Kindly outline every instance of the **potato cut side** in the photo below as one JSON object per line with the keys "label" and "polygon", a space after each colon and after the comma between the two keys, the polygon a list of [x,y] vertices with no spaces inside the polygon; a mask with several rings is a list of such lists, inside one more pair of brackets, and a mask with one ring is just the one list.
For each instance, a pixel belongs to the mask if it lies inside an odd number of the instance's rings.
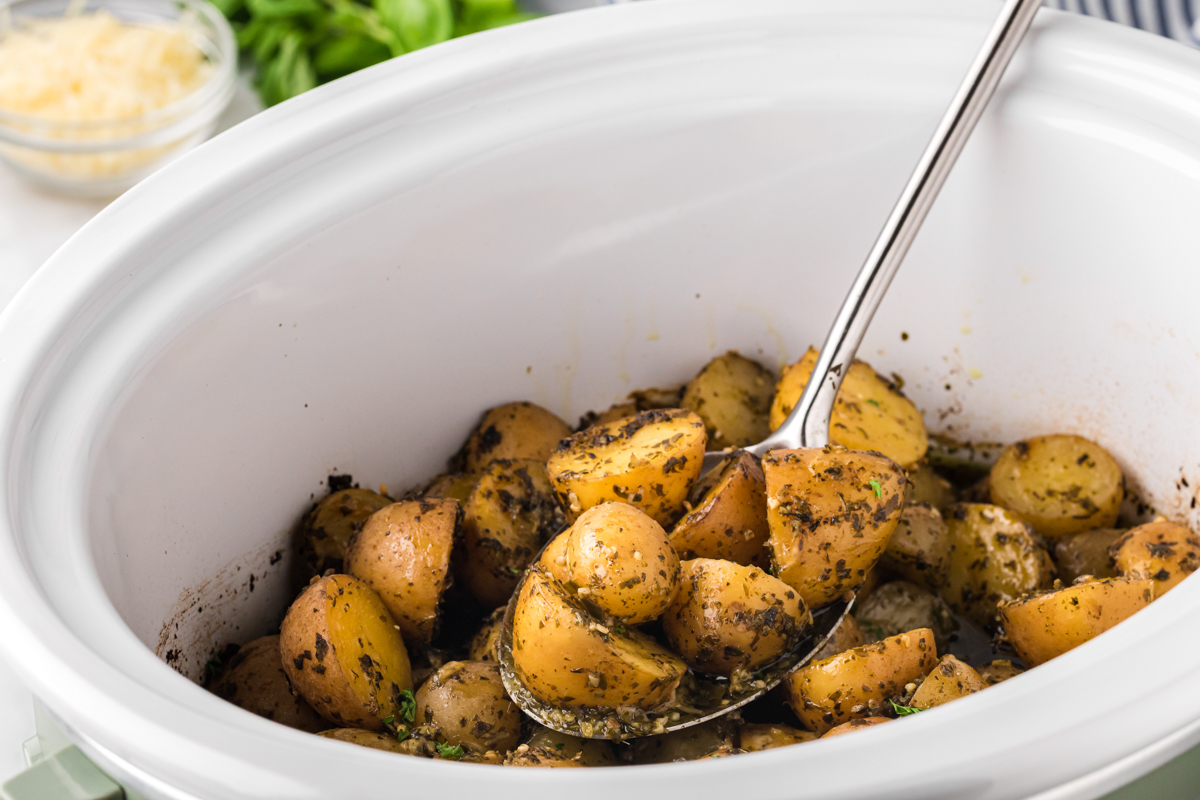
{"label": "potato cut side", "polygon": [[330,569],[342,571],[347,546],[351,538],[364,524],[371,515],[392,502],[388,497],[370,490],[354,488],[334,492],[323,499],[306,515],[302,523],[303,546],[306,568],[311,575],[320,575]]}
{"label": "potato cut side", "polygon": [[406,642],[414,646],[428,643],[437,632],[439,604],[448,582],[452,549],[459,534],[462,512],[457,502],[451,499],[421,500],[394,503],[376,512],[350,542],[345,562],[346,572],[363,581],[376,591],[398,625]]}
{"label": "potato cut side", "polygon": [[[837,396],[831,417],[830,435],[833,442],[851,449],[879,452],[907,468],[914,467],[925,457],[929,442],[922,416],[912,402],[905,397],[894,383],[876,373],[868,364],[856,360],[847,372]],[[802,395],[817,361],[819,351],[810,347],[800,360],[785,369],[777,386],[770,413],[770,426],[773,431],[782,424]]]}
{"label": "potato cut side", "polygon": [[1007,638],[1022,659],[1031,667],[1044,663],[1074,648],[1116,625],[1152,602],[1155,596],[1155,582],[1150,579],[1118,579],[1093,580],[1007,602],[1000,606],[1000,617]]}
{"label": "potato cut side", "polygon": [[523,571],[549,539],[560,531],[566,522],[556,500],[543,463],[533,460],[494,460],[482,473],[465,506],[463,524],[463,546],[456,559],[455,573],[471,594],[484,605],[494,608],[507,603]]}
{"label": "potato cut side", "polygon": [[1155,583],[1155,596],[1160,597],[1200,567],[1200,538],[1184,526],[1163,520],[1157,520],[1127,531],[1110,546],[1110,552],[1116,570],[1123,576],[1133,578],[1151,578]]}
{"label": "potato cut side", "polygon": [[904,471],[890,459],[878,455],[834,447],[771,451],[762,459],[766,482],[771,555],[779,578],[797,590],[808,608],[820,608],[861,585],[886,547],[898,523],[905,500],[907,482]]}
{"label": "potato cut side", "polygon": [[529,459],[544,462],[560,441],[571,434],[570,426],[550,411],[529,402],[513,402],[489,409],[472,431],[455,460],[461,466],[460,471],[479,473],[494,460]]}
{"label": "potato cut side", "polygon": [[949,563],[951,545],[947,526],[940,512],[931,506],[910,504],[904,508],[896,528],[889,541],[879,565],[888,572],[935,592],[945,581]]}
{"label": "potato cut side", "polygon": [[816,733],[802,730],[781,724],[746,724],[739,731],[739,746],[742,751],[753,752],[798,744],[814,740],[819,737]]}
{"label": "potato cut side", "polygon": [[770,433],[769,413],[774,393],[775,374],[757,362],[739,355],[736,351],[730,351],[709,362],[685,387],[680,404],[696,413],[705,423],[711,449],[717,450],[729,447],[745,447],[763,440]]}
{"label": "potato cut side", "polygon": [[707,440],[703,421],[692,412],[682,409],[662,409],[649,411],[609,423],[594,426],[563,441],[550,457],[547,467],[560,502],[567,511],[568,520],[573,521],[584,511],[605,502],[624,502],[639,508],[665,527],[673,524],[683,511],[683,505],[701,470]]}
{"label": "potato cut side", "polygon": [[1113,457],[1100,445],[1078,436],[1068,435],[1053,435],[1032,438],[1012,445],[1003,452],[991,470],[989,484],[992,502],[1009,510],[1031,524],[1039,535],[1054,537],[1095,528],[1112,527],[1116,521],[1124,494],[1124,482],[1121,470]]}
{"label": "potato cut side", "polygon": [[952,655],[945,655],[921,683],[909,704],[912,707],[925,709],[944,704],[984,689],[987,685],[977,671]]}
{"label": "potato cut side", "polygon": [[323,731],[318,734],[323,737],[356,745],[405,755],[428,758],[433,758],[437,753],[435,739],[418,733],[412,734],[402,741],[398,741],[396,736],[369,730],[350,728],[339,728]]}
{"label": "potato cut side", "polygon": [[526,688],[541,701],[560,706],[604,707],[631,706],[654,708],[671,698],[687,668],[682,659],[635,630],[622,633],[599,622],[556,581],[537,565],[528,572],[514,611],[512,659]]}
{"label": "potato cut side", "polygon": [[338,725],[379,731],[383,726],[383,720],[398,713],[403,691],[412,689],[411,667],[403,640],[392,617],[378,595],[363,582],[348,575],[332,575],[314,582],[292,603],[282,624],[280,639],[284,668],[292,684],[318,713]]}
{"label": "potato cut side", "polygon": [[881,642],[861,646],[822,661],[811,663],[788,676],[786,682],[791,707],[806,729],[823,734],[852,719],[866,718],[882,712],[887,698],[902,695],[906,684],[918,682],[934,668],[938,658],[932,631],[924,628],[887,638]]}
{"label": "potato cut side", "polygon": [[941,595],[953,609],[985,627],[995,624],[998,603],[1016,599],[1025,594],[1050,587],[1054,579],[1054,567],[1047,551],[1036,542],[1030,526],[1005,509],[988,504],[958,504],[947,510],[946,521],[952,547],[945,584],[941,588]]}
{"label": "potato cut side", "polygon": [[767,512],[765,479],[759,460],[751,454],[740,450],[730,455],[716,468],[702,478],[693,489],[693,509],[678,522],[671,533],[671,543],[682,558],[710,558],[763,567],[769,566]]}

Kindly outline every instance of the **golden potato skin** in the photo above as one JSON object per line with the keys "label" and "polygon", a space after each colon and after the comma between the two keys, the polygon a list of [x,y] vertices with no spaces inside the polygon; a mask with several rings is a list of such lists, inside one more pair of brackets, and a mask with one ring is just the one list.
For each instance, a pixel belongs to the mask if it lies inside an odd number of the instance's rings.
{"label": "golden potato skin", "polygon": [[470,661],[498,662],[497,647],[505,610],[505,606],[495,610],[472,639],[468,646],[468,657]]}
{"label": "golden potato skin", "polygon": [[290,682],[319,714],[337,725],[375,730],[383,729],[383,720],[398,713],[402,691],[412,689],[411,667],[402,637],[382,600],[369,586],[352,576],[335,574],[312,582],[290,606],[281,627],[280,642],[284,668]]}
{"label": "golden potato skin", "polygon": [[[876,373],[868,364],[856,360],[847,372],[837,396],[831,417],[830,436],[834,443],[853,450],[874,451],[881,453],[904,467],[916,466],[925,456],[928,449],[928,437],[921,414],[894,384]],[[800,360],[785,369],[777,386],[770,413],[769,423],[772,431],[780,426],[799,400],[816,364],[818,351],[810,347]]]}
{"label": "golden potato skin", "polygon": [[769,413],[774,393],[775,377],[772,372],[757,362],[739,355],[736,351],[730,351],[709,362],[685,387],[680,405],[696,413],[705,423],[711,449],[720,450],[729,447],[745,447],[763,440],[770,434]]}
{"label": "golden potato skin", "polygon": [[569,530],[564,549],[565,563],[551,569],[551,574],[562,575],[567,585],[607,614],[631,624],[640,624],[659,617],[674,601],[680,586],[680,561],[663,527],[636,507],[621,503],[608,502],[585,510]]}
{"label": "golden potato skin", "polygon": [[376,591],[398,625],[407,644],[417,646],[428,643],[437,632],[439,604],[450,577],[451,553],[461,527],[462,510],[456,501],[450,499],[422,500],[394,503],[374,513],[353,537],[348,546],[345,561],[345,572],[363,581]]}
{"label": "golden potato skin", "polygon": [[694,760],[710,756],[721,751],[729,751],[736,740],[736,726],[726,717],[722,717],[664,734],[637,738],[631,742],[632,760],[635,765],[668,763]]}
{"label": "golden potato skin", "polygon": [[678,599],[662,616],[661,624],[671,648],[693,668],[710,674],[728,676],[736,670],[752,671],[775,660],[797,644],[811,622],[811,615],[794,590],[785,583],[755,567],[747,567],[729,561],[695,559],[682,562],[682,586]]}
{"label": "golden potato skin", "polygon": [[1126,579],[1118,578],[1082,582],[1069,587],[1035,594],[1001,604],[999,612],[1006,637],[1023,661],[1031,667],[1044,663],[1078,646],[1114,626],[1151,603],[1155,597],[1156,586],[1152,579]]}
{"label": "golden potato skin", "polygon": [[1020,674],[1024,671],[1020,669],[1010,660],[1004,659],[999,659],[982,666],[978,671],[981,678],[987,686],[993,686]]}
{"label": "golden potato skin", "polygon": [[789,726],[780,724],[746,724],[739,730],[739,749],[748,752],[753,752],[798,744],[814,740],[819,737],[816,733],[793,728]]}
{"label": "golden potato skin", "polygon": [[1129,530],[1112,544],[1109,551],[1116,569],[1121,575],[1131,578],[1149,578],[1155,581],[1155,597],[1160,597],[1196,570],[1200,563],[1200,538],[1184,526],[1164,520],[1157,520]]}
{"label": "golden potato skin", "polygon": [[897,525],[904,505],[907,482],[903,469],[881,455],[830,447],[771,451],[762,459],[766,482],[771,554],[776,576],[797,590],[808,608],[820,608],[861,585],[887,545]]}
{"label": "golden potato skin", "polygon": [[740,450],[733,453],[697,483],[692,493],[692,508],[675,526],[670,535],[672,545],[683,559],[709,558],[733,561],[740,564],[767,567],[769,562],[767,543],[769,537],[765,480],[759,459],[746,451]]}
{"label": "golden potato skin", "polygon": [[926,709],[941,705],[977,692],[987,687],[987,683],[983,679],[971,666],[948,654],[942,657],[938,664],[925,678],[917,689],[908,705],[912,707]]}
{"label": "golden potato skin", "polygon": [[811,661],[815,662],[824,660],[866,643],[859,625],[851,614],[846,614],[819,651],[815,653]]}
{"label": "golden potato skin", "polygon": [[471,433],[455,459],[463,472],[474,473],[481,472],[492,460],[536,460],[544,463],[559,442],[571,434],[571,429],[565,422],[548,410],[529,402],[514,402],[488,409]]}
{"label": "golden potato skin", "polygon": [[871,727],[891,721],[891,719],[886,717],[869,717],[854,719],[836,726],[823,734],[820,738],[830,738],[857,731],[863,729]]}
{"label": "golden potato skin", "polygon": [[903,694],[905,684],[919,681],[934,667],[938,658],[932,630],[919,629],[888,638],[881,642],[861,646],[822,661],[812,663],[790,674],[785,680],[789,696],[789,704],[806,729],[823,734],[851,719],[868,717],[880,712],[887,698]]}
{"label": "golden potato skin", "polygon": [[504,760],[504,766],[521,767],[573,768],[580,768],[585,767],[580,757],[568,757],[553,750],[521,744]]}
{"label": "golden potato skin", "polygon": [[953,609],[986,628],[995,622],[998,603],[1012,600],[1030,592],[1051,587],[1054,577],[1054,567],[1048,554],[1034,539],[1030,527],[1010,512],[997,506],[984,504],[957,504],[949,509],[945,518],[952,546],[946,581],[941,590],[942,596]]}
{"label": "golden potato skin", "polygon": [[347,545],[354,533],[358,531],[372,514],[391,503],[390,499],[378,493],[364,489],[353,488],[333,492],[321,500],[305,516],[302,522],[303,551],[306,567],[311,575],[321,575],[330,569],[341,572]]}
{"label": "golden potato skin", "polygon": [[1117,572],[1109,551],[1110,546],[1126,531],[1114,528],[1100,528],[1092,530],[1068,534],[1055,540],[1053,554],[1059,577],[1067,584],[1072,583],[1081,576],[1090,575],[1096,578],[1108,578],[1117,577]]}
{"label": "golden potato skin", "polygon": [[909,500],[910,504],[924,504],[940,510],[954,503],[957,499],[955,491],[951,483],[935,471],[926,460],[917,465],[907,470],[910,483],[910,491]]}
{"label": "golden potato skin", "polygon": [[611,501],[624,502],[639,508],[665,527],[671,526],[682,513],[684,503],[701,470],[707,438],[703,421],[687,409],[656,409],[589,428],[562,441],[547,462],[547,468],[558,498],[572,523],[586,509]]}
{"label": "golden potato skin", "polygon": [[898,523],[879,562],[880,567],[886,572],[935,592],[944,583],[949,565],[951,546],[947,527],[941,513],[930,505],[910,504],[903,509]]}
{"label": "golden potato skin", "polygon": [[273,635],[253,640],[240,648],[209,688],[215,694],[225,700],[262,717],[299,730],[314,733],[327,729],[329,725],[301,696],[293,692],[283,667],[279,636]]}
{"label": "golden potato skin", "polygon": [[491,462],[481,475],[465,505],[463,521],[463,545],[455,560],[455,574],[471,594],[484,605],[494,608],[507,603],[525,567],[532,561],[544,543],[561,530],[565,522],[554,496],[544,465],[536,460],[498,460]]}
{"label": "golden potato skin", "polygon": [[904,581],[893,581],[879,586],[871,595],[856,606],[854,614],[866,642],[879,641],[894,635],[919,628],[930,628],[940,651],[948,647],[951,634],[958,628],[958,623],[949,607],[941,598],[914,584]]}
{"label": "golden potato skin", "polygon": [[420,496],[428,500],[446,498],[455,500],[461,504],[465,504],[479,478],[479,473],[468,473],[457,472],[453,473],[444,473],[432,479],[424,489],[420,492]]}
{"label": "golden potato skin", "polygon": [[989,483],[992,502],[1009,510],[1032,525],[1036,532],[1048,538],[1096,528],[1112,527],[1116,521],[1124,494],[1124,480],[1120,467],[1109,453],[1099,445],[1081,437],[1070,435],[1051,435],[1032,438],[1012,445],[1003,452],[991,470]]}
{"label": "golden potato skin", "polygon": [[491,750],[507,751],[516,747],[520,740],[522,715],[520,709],[506,694],[498,664],[494,662],[454,661],[441,666],[416,692],[416,724],[435,727],[447,743],[479,753]]}
{"label": "golden potato skin", "polygon": [[601,739],[587,739],[564,733],[533,723],[534,729],[526,743],[532,749],[555,754],[559,757],[577,760],[580,765],[587,767],[617,766],[618,761],[611,742]]}
{"label": "golden potato skin", "polygon": [[635,631],[621,633],[595,620],[576,598],[539,566],[530,567],[516,602],[513,629],[513,663],[526,688],[543,702],[564,706],[612,707],[630,704],[652,709],[670,698],[686,670],[686,665],[681,659],[646,636]]}

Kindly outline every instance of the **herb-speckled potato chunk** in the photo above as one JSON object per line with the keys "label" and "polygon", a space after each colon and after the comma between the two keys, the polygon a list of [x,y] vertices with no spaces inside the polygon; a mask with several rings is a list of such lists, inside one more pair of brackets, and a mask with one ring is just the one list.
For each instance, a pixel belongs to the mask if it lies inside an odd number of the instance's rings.
{"label": "herb-speckled potato chunk", "polygon": [[992,686],[1017,676],[1023,672],[1009,659],[998,659],[982,666],[978,671],[981,678],[987,686]]}
{"label": "herb-speckled potato chunk", "polygon": [[466,502],[463,521],[463,547],[456,556],[455,573],[470,593],[483,604],[493,608],[507,603],[523,570],[533,559],[546,541],[562,529],[564,519],[555,499],[543,463],[533,460],[495,460],[485,469]]}
{"label": "herb-speckled potato chunk", "polygon": [[671,541],[681,558],[711,558],[732,561],[740,564],[766,567],[769,561],[767,548],[768,532],[765,480],[759,459],[745,451],[735,451],[697,483],[692,493],[692,509],[676,525],[671,534]]}
{"label": "herb-speckled potato chunk", "polygon": [[944,704],[984,689],[987,685],[974,669],[952,655],[945,655],[918,687],[909,705],[913,707],[925,709]]}
{"label": "herb-speckled potato chunk", "polygon": [[992,502],[1009,510],[1031,524],[1039,535],[1054,537],[1095,528],[1113,527],[1124,495],[1124,481],[1120,467],[1109,453],[1099,445],[1081,437],[1070,435],[1052,435],[1033,438],[1013,444],[1003,452],[991,470],[989,481]]}
{"label": "herb-speckled potato chunk", "polygon": [[565,422],[548,410],[529,402],[514,402],[488,409],[469,436],[455,460],[461,464],[461,471],[472,473],[480,472],[494,460],[534,460],[544,463],[561,439],[570,435],[571,429]]}
{"label": "herb-speckled potato chunk", "polygon": [[406,755],[428,758],[437,756],[436,743],[431,731],[421,729],[411,732],[408,737],[401,741],[389,733],[353,728],[339,728],[323,731],[318,734],[323,737],[375,749]]}
{"label": "herb-speckled potato chunk", "polygon": [[419,495],[425,499],[438,499],[445,498],[455,500],[461,504],[465,504],[479,477],[479,473],[457,473],[444,473],[432,479]]}
{"label": "herb-speckled potato chunk", "polygon": [[904,505],[907,481],[903,470],[889,459],[879,455],[831,447],[771,451],[762,459],[767,489],[771,555],[779,578],[796,589],[808,608],[820,608],[861,585],[887,545],[898,522]]}
{"label": "herb-speckled potato chunk", "polygon": [[605,503],[583,512],[567,533],[562,564],[554,563],[549,572],[608,615],[632,624],[639,624],[659,617],[675,600],[680,585],[680,561],[661,525],[636,507],[621,503]]}
{"label": "herb-speckled potato chunk", "polygon": [[951,608],[986,628],[995,622],[998,604],[1037,590],[1049,588],[1054,578],[1054,568],[1048,553],[1034,540],[1031,527],[1000,506],[981,504],[957,504],[949,509],[945,518],[952,546],[946,581],[940,592]]}
{"label": "herb-speckled potato chunk", "polygon": [[399,626],[406,643],[415,646],[428,643],[437,632],[439,604],[449,579],[451,553],[461,525],[462,511],[457,502],[450,499],[422,500],[394,503],[374,513],[349,543],[345,560],[345,572],[363,581],[376,591]]}
{"label": "herb-speckled potato chunk", "polygon": [[521,744],[504,760],[504,766],[523,767],[572,768],[580,768],[585,767],[581,757],[569,757],[554,750]]}
{"label": "herb-speckled potato chunk", "polygon": [[659,764],[694,760],[707,757],[722,750],[730,750],[736,738],[736,724],[727,717],[722,717],[665,734],[638,738],[631,742],[633,764]]}
{"label": "herb-speckled potato chunk", "polygon": [[455,661],[444,665],[427,680],[416,693],[416,723],[436,727],[447,743],[477,752],[507,751],[516,747],[520,739],[522,714],[519,708],[506,694],[498,664],[493,662]]}
{"label": "herb-speckled potato chunk", "polygon": [[691,667],[710,674],[728,676],[736,670],[752,671],[775,660],[795,646],[811,622],[811,616],[793,588],[756,567],[746,567],[733,562],[708,559],[683,561],[681,588],[678,599],[662,616],[661,624],[672,650],[684,658]]}
{"label": "herb-speckled potato chunk", "polygon": [[611,742],[600,739],[587,739],[556,731],[533,722],[534,729],[526,743],[533,749],[557,754],[558,756],[576,760],[584,767],[600,767],[617,765],[618,761]]}
{"label": "herb-speckled potato chunk", "polygon": [[928,505],[940,511],[956,501],[956,493],[951,483],[945,478],[936,473],[927,461],[922,461],[918,466],[908,469],[908,475],[910,483],[909,503]]}
{"label": "herb-speckled potato chunk", "polygon": [[330,726],[303,698],[293,691],[283,668],[279,636],[260,637],[240,647],[210,688],[213,693],[245,710],[287,726],[312,733],[324,730]]}
{"label": "herb-speckled potato chunk", "polygon": [[774,393],[775,375],[757,362],[739,355],[736,351],[730,351],[709,362],[685,387],[680,405],[696,413],[705,423],[711,448],[717,450],[729,447],[744,447],[761,441],[770,433],[769,413]]}
{"label": "herb-speckled potato chunk", "polygon": [[1117,577],[1117,572],[1109,551],[1110,546],[1126,531],[1113,528],[1100,528],[1066,535],[1055,540],[1053,554],[1059,577],[1066,583],[1072,583],[1081,576],[1089,575],[1095,578],[1106,578]]}
{"label": "herb-speckled potato chunk", "polygon": [[1087,581],[1065,588],[1034,594],[1001,604],[999,611],[1006,637],[1023,661],[1031,667],[1044,663],[1080,645],[1112,627],[1148,605],[1155,598],[1155,585],[1152,579],[1117,579]]}
{"label": "herb-speckled potato chunk", "polygon": [[647,636],[631,630],[623,632],[598,622],[578,600],[538,565],[529,569],[514,611],[512,654],[514,665],[526,688],[541,701],[560,706],[617,707],[624,706],[657,707],[672,696],[687,667],[682,660]]}
{"label": "herb-speckled potato chunk", "polygon": [[748,752],[754,752],[808,742],[819,737],[816,733],[793,728],[789,726],[780,724],[746,724],[739,730],[739,749]]}
{"label": "herb-speckled potato chunk", "polygon": [[[915,467],[925,456],[928,449],[928,437],[921,414],[895,384],[876,373],[868,364],[856,360],[847,372],[837,396],[830,423],[830,437],[834,443],[854,450],[873,451],[881,453],[904,467]],[[799,400],[815,366],[819,352],[810,347],[801,359],[785,369],[777,386],[769,421],[772,431],[780,426]]]}
{"label": "herb-speckled potato chunk", "polygon": [[856,620],[851,614],[847,613],[828,638],[825,643],[814,655],[811,661],[820,661],[862,645],[866,643],[862,632]]}
{"label": "herb-speckled potato chunk", "polygon": [[1200,567],[1200,538],[1184,526],[1161,519],[1134,528],[1125,533],[1109,547],[1115,568],[1121,575],[1131,578],[1149,578],[1155,581],[1155,597],[1160,597]]}
{"label": "herb-speckled potato chunk", "polygon": [[912,583],[901,581],[895,581],[881,585],[856,608],[855,617],[866,641],[878,641],[908,631],[920,628],[932,629],[939,650],[944,650],[949,646],[950,635],[957,629],[958,624],[951,610],[941,598]]}
{"label": "herb-speckled potato chunk", "polygon": [[369,490],[353,488],[333,492],[317,503],[302,521],[303,548],[306,567],[311,574],[320,575],[331,569],[341,572],[347,546],[353,534],[357,532],[371,515],[392,502],[388,497]]}
{"label": "herb-speckled potato chunk", "polygon": [[854,719],[836,726],[823,734],[820,738],[831,738],[865,729],[891,721],[889,717],[868,717],[862,718]]}
{"label": "herb-speckled potato chunk", "polygon": [[383,728],[383,720],[398,713],[403,691],[412,689],[411,669],[407,651],[396,624],[379,596],[363,582],[350,576],[335,574],[316,581],[309,585],[291,605],[282,623],[280,641],[284,668],[291,683],[318,713],[337,725],[377,730]]}
{"label": "herb-speckled potato chunk", "polygon": [[547,463],[550,478],[571,522],[589,508],[611,501],[624,502],[639,508],[665,527],[673,524],[683,510],[683,505],[701,470],[707,440],[703,421],[692,412],[682,409],[663,409],[642,412],[634,416],[589,428],[562,441]]}
{"label": "herb-speckled potato chunk", "polygon": [[920,681],[934,667],[938,658],[932,631],[924,628],[887,638],[881,642],[861,646],[822,661],[812,663],[790,674],[785,680],[788,690],[790,705],[805,728],[822,734],[837,726],[852,719],[869,717],[882,711],[887,698],[902,694],[906,684]]}
{"label": "herb-speckled potato chunk", "polygon": [[910,504],[906,506],[879,562],[881,568],[889,573],[934,591],[944,583],[949,563],[951,546],[947,527],[940,512],[931,506]]}
{"label": "herb-speckled potato chunk", "polygon": [[500,607],[495,610],[475,635],[468,646],[468,658],[473,661],[499,661],[496,648],[501,630],[505,607]]}

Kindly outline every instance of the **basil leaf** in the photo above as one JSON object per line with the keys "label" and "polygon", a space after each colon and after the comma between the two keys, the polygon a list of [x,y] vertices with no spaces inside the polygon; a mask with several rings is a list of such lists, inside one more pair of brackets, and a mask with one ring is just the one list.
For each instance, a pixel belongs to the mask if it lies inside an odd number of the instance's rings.
{"label": "basil leaf", "polygon": [[453,35],[454,21],[450,0],[374,0],[374,4],[384,25],[395,33],[406,50],[412,51],[448,40]]}
{"label": "basil leaf", "polygon": [[296,16],[321,14],[324,10],[323,6],[316,0],[246,0],[247,7],[255,19],[283,19]]}
{"label": "basil leaf", "polygon": [[325,39],[316,46],[313,61],[314,70],[322,80],[331,80],[392,58],[392,53],[386,45],[359,33],[343,33],[335,38]]}

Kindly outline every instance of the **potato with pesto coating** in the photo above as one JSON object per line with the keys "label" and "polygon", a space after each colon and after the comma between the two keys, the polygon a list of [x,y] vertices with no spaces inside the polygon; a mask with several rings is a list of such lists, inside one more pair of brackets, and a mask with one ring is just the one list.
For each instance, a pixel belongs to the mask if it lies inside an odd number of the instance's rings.
{"label": "potato with pesto coating", "polygon": [[821,608],[864,583],[868,573],[884,551],[898,523],[908,487],[905,473],[895,462],[878,454],[853,451],[832,445],[824,448],[776,449],[762,458],[766,482],[771,555],[780,579],[797,590],[802,600],[811,609]]}
{"label": "potato with pesto coating", "polygon": [[663,734],[641,737],[632,741],[630,745],[633,764],[659,764],[694,760],[725,751],[730,751],[737,738],[736,722],[727,717],[719,717],[703,723]]}
{"label": "potato with pesto coating", "polygon": [[872,716],[874,717],[858,718],[854,719],[836,726],[823,734],[820,738],[831,738],[865,729],[891,721],[889,717]]}
{"label": "potato with pesto coating", "polygon": [[808,742],[817,739],[818,735],[814,732],[797,729],[787,725],[779,724],[746,724],[739,730],[739,749],[748,752],[754,752]]}
{"label": "potato with pesto coating", "polygon": [[677,520],[702,467],[707,438],[703,421],[695,414],[684,409],[657,409],[589,428],[562,441],[547,461],[547,469],[558,498],[572,523],[585,510],[606,502],[624,502],[639,508],[666,528]]}
{"label": "potato with pesto coating", "polygon": [[425,499],[439,499],[446,498],[455,500],[464,506],[479,477],[479,473],[468,473],[456,472],[454,473],[443,473],[437,476],[418,492],[419,496]]}
{"label": "potato with pesto coating", "polygon": [[927,627],[932,630],[939,650],[947,649],[952,635],[958,628],[958,621],[944,600],[919,586],[905,581],[894,581],[881,585],[855,609],[855,617],[866,641],[879,641],[906,631]]}
{"label": "potato with pesto coating", "polygon": [[732,453],[711,471],[699,480],[692,491],[691,508],[675,526],[670,535],[671,543],[682,558],[709,558],[733,561],[740,564],[766,567],[769,563],[767,543],[769,537],[765,480],[759,459],[743,449]]}
{"label": "potato with pesto coating", "polygon": [[553,753],[561,757],[577,760],[582,766],[589,767],[616,766],[618,762],[612,743],[602,739],[587,739],[560,732],[533,722],[533,730],[525,743],[532,749]]}
{"label": "potato with pesto coating", "polygon": [[532,746],[528,744],[521,744],[507,756],[503,766],[524,767],[565,768],[582,768],[586,766],[580,757],[570,757],[555,750]]}
{"label": "potato with pesto coating", "polygon": [[283,667],[279,635],[272,635],[259,638],[241,646],[209,687],[214,694],[250,712],[292,728],[314,733],[327,729],[329,725],[299,694],[293,691]]}
{"label": "potato with pesto coating", "polygon": [[571,434],[571,429],[565,422],[548,410],[529,402],[512,402],[489,409],[472,431],[454,460],[460,471],[478,474],[494,460],[532,460],[544,462],[561,440]]}
{"label": "potato with pesto coating", "polygon": [[389,733],[353,728],[339,728],[321,731],[318,735],[323,737],[356,745],[406,755],[428,758],[437,756],[436,741],[431,730],[420,729],[410,732],[408,736],[401,741]]}
{"label": "potato with pesto coating", "polygon": [[301,524],[302,547],[306,570],[313,575],[321,575],[329,570],[342,571],[346,548],[351,538],[365,523],[372,514],[390,504],[392,500],[379,493],[367,489],[351,488],[333,492],[317,503],[305,516]]}
{"label": "potato with pesto coating", "polygon": [[494,662],[452,661],[439,668],[416,692],[416,724],[434,727],[449,745],[462,747],[478,754],[492,750],[504,752],[515,748],[520,740],[522,715],[520,709],[507,695],[503,684],[499,665]]}
{"label": "potato with pesto coating", "polygon": [[1155,596],[1160,597],[1200,567],[1200,538],[1186,527],[1161,518],[1129,530],[1112,544],[1109,551],[1116,570],[1126,578],[1151,578],[1155,584]]}
{"label": "potato with pesto coating", "polygon": [[935,592],[944,583],[949,565],[951,546],[948,529],[942,515],[937,509],[927,505],[908,504],[903,510],[898,523],[879,562],[879,566],[886,572],[921,586]]}
{"label": "potato with pesto coating", "polygon": [[1082,576],[1089,575],[1095,578],[1112,578],[1118,575],[1109,551],[1110,546],[1127,531],[1121,529],[1111,528],[1100,528],[1066,535],[1055,540],[1053,554],[1059,577],[1067,584],[1073,583]]}
{"label": "potato with pesto coating", "polygon": [[353,576],[335,574],[312,582],[291,605],[282,624],[280,638],[282,662],[290,683],[319,714],[337,725],[377,731],[384,727],[383,720],[398,713],[405,691],[412,688],[411,668],[405,644],[389,611],[375,591]]}
{"label": "potato with pesto coating", "polygon": [[775,375],[766,367],[733,351],[729,351],[709,362],[685,387],[680,405],[695,412],[705,423],[711,449],[718,450],[728,447],[745,447],[765,439],[770,432],[769,413],[774,393]]}
{"label": "potato with pesto coating", "polygon": [[497,646],[503,619],[506,608],[502,606],[494,611],[471,640],[468,646],[468,658],[473,661],[498,661]]}
{"label": "potato with pesto coating", "polygon": [[942,657],[938,664],[919,685],[909,704],[911,707],[925,709],[941,705],[985,689],[987,684],[975,669],[948,653]]}
{"label": "potato with pesto coating", "polygon": [[839,624],[831,633],[824,644],[813,656],[812,661],[821,661],[866,643],[865,639],[860,627],[854,617],[850,613],[846,613]]}

